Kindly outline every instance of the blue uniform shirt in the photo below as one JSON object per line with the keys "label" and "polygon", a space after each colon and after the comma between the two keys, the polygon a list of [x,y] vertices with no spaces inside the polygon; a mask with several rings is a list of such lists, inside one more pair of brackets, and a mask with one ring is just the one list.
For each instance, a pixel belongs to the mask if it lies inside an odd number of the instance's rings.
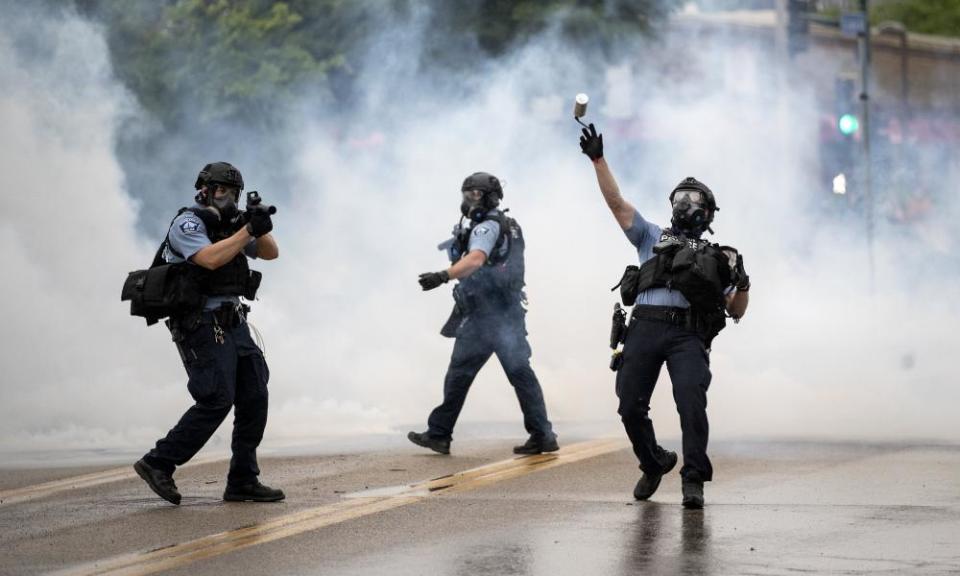
{"label": "blue uniform shirt", "polygon": [[[500,225],[497,220],[491,219],[472,225],[466,251],[481,250],[490,258],[500,235]],[[455,263],[465,254],[460,254],[456,239],[461,229],[459,224],[454,227],[452,238],[438,245],[438,249],[447,251],[450,261]],[[510,249],[506,240],[499,248],[497,255],[502,257]],[[492,211],[488,214],[495,214],[497,211]]]}
{"label": "blue uniform shirt", "polygon": [[[176,217],[172,223],[168,233],[168,244],[163,251],[163,258],[168,263],[180,263],[188,260],[203,248],[211,244],[203,221],[188,209]],[[211,310],[217,308],[224,302],[239,304],[239,296],[211,296],[207,300],[204,310]],[[256,258],[256,240],[252,238],[243,251],[249,258]],[[179,256],[170,249],[171,247],[181,255]],[[196,205],[195,208],[205,208],[200,205]]]}
{"label": "blue uniform shirt", "polygon": [[[662,228],[645,220],[636,210],[632,224],[625,232],[628,239],[637,249],[640,262],[645,262],[654,256],[653,247],[660,239]],[[674,307],[689,308],[690,304],[678,290],[672,290],[665,287],[654,287],[640,292],[637,297],[636,304],[643,305],[670,306]]]}
{"label": "blue uniform shirt", "polygon": [[[468,243],[468,251],[479,250],[483,251],[488,258],[491,256],[500,235],[500,225],[498,221],[494,220],[487,220],[473,226],[470,235]],[[506,247],[505,242],[501,249],[502,250]]]}

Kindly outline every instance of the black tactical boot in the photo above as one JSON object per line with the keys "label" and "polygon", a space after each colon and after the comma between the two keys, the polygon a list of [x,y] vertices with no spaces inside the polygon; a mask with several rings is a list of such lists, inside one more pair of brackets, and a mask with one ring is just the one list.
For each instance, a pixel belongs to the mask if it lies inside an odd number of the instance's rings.
{"label": "black tactical boot", "polygon": [[658,474],[649,474],[644,472],[634,489],[634,497],[638,500],[647,500],[656,492],[663,476],[671,471],[677,463],[678,457],[676,453],[671,451],[666,451],[666,455],[667,463],[664,469]]}
{"label": "black tactical boot", "polygon": [[271,488],[262,484],[258,480],[254,480],[253,482],[241,485],[232,485],[228,483],[223,496],[224,501],[237,501],[272,502],[284,500],[285,496],[283,490]]}
{"label": "black tactical boot", "polygon": [[683,493],[682,503],[683,507],[689,509],[701,509],[704,507],[703,482],[683,479],[682,484],[682,495]]}
{"label": "black tactical boot", "polygon": [[513,448],[513,453],[523,455],[538,454],[546,452],[554,452],[560,450],[555,435],[547,439],[540,437],[530,436],[524,444]]}
{"label": "black tactical boot", "polygon": [[175,505],[179,505],[181,501],[181,495],[178,491],[171,474],[165,471],[149,465],[143,458],[134,464],[134,468],[137,473],[157,495]]}
{"label": "black tactical boot", "polygon": [[428,432],[418,433],[412,431],[408,433],[408,439],[415,444],[432,450],[441,454],[450,454],[450,439],[442,439],[429,435]]}

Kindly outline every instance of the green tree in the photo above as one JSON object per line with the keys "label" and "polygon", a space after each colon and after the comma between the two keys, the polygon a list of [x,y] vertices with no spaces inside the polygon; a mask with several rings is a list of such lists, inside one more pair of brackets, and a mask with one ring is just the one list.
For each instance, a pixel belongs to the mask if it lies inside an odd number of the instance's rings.
{"label": "green tree", "polygon": [[873,24],[888,20],[898,21],[903,23],[910,32],[957,37],[960,36],[960,0],[900,0],[876,5],[871,7],[871,20]]}
{"label": "green tree", "polygon": [[464,50],[451,57],[450,47],[461,45],[464,38],[473,39],[481,51],[478,58],[497,58],[552,26],[557,26],[566,38],[585,47],[609,48],[626,38],[651,31],[680,0],[424,0],[159,0],[132,3],[124,0],[75,0],[82,10],[104,22],[116,73],[152,114],[168,129],[238,120],[272,126],[308,87],[318,98],[349,100],[350,82],[365,42],[378,32],[377,27],[400,23],[416,9],[426,5],[431,11],[431,45],[424,56],[429,63],[464,57]]}

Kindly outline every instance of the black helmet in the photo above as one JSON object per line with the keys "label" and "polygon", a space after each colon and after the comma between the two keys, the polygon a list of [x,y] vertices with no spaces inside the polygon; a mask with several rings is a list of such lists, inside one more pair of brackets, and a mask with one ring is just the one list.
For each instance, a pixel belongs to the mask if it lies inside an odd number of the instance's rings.
{"label": "black helmet", "polygon": [[480,190],[487,194],[492,193],[496,194],[498,200],[503,199],[503,191],[499,179],[491,174],[484,172],[475,172],[465,179],[461,188],[462,192],[470,190]]}
{"label": "black helmet", "polygon": [[713,221],[715,212],[719,210],[713,192],[703,183],[692,177],[687,177],[678,184],[670,194],[670,201],[673,208],[673,215],[672,224],[677,228],[698,234],[710,229],[710,225]]}
{"label": "black helmet", "polygon": [[485,172],[476,172],[467,177],[464,181],[461,188],[462,193],[476,190],[482,193],[481,199],[468,199],[465,193],[461,206],[461,213],[475,222],[481,221],[486,213],[498,206],[504,195],[500,181],[494,176]]}
{"label": "black helmet", "polygon": [[199,173],[195,183],[195,189],[200,190],[204,185],[215,184],[219,184],[236,188],[242,190],[244,186],[242,175],[238,169],[230,163],[224,162],[214,162],[206,165]]}

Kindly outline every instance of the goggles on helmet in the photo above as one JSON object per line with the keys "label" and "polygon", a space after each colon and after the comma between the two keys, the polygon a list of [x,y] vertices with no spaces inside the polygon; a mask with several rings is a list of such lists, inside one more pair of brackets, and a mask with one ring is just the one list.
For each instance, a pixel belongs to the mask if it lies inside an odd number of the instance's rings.
{"label": "goggles on helmet", "polygon": [[473,201],[478,201],[482,199],[485,193],[483,190],[475,189],[468,190],[463,190],[462,194],[465,199]]}
{"label": "goggles on helmet", "polygon": [[701,191],[682,189],[675,192],[672,201],[673,206],[685,201],[691,204],[703,205],[707,202],[705,196]]}

